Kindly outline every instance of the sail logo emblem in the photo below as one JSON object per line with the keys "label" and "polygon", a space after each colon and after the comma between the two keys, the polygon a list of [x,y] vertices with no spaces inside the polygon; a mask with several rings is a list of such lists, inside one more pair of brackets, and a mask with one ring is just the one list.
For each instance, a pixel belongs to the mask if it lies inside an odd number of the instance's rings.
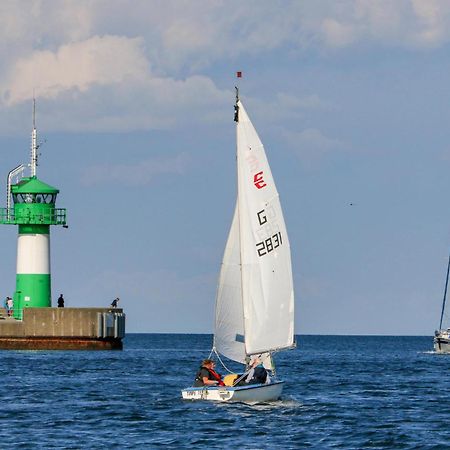
{"label": "sail logo emblem", "polygon": [[257,189],[261,189],[267,185],[264,180],[263,177],[263,171],[261,171],[254,175],[253,180],[254,184]]}

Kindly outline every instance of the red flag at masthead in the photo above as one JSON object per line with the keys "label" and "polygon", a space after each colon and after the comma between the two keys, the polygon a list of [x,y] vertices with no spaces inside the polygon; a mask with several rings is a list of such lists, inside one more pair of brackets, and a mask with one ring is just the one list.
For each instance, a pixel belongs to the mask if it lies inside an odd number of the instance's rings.
{"label": "red flag at masthead", "polygon": [[241,71],[237,71],[236,74],[237,78],[241,78],[242,76],[242,72]]}

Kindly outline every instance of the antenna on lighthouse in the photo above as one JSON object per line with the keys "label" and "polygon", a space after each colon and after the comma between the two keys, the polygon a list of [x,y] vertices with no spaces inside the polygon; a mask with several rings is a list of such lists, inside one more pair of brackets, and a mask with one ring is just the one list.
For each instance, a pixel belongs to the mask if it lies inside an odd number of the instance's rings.
{"label": "antenna on lighthouse", "polygon": [[35,98],[33,98],[33,112],[32,116],[33,124],[32,132],[31,147],[31,162],[30,166],[31,168],[31,175],[32,177],[36,176],[37,159],[38,159],[37,151],[38,147],[37,140],[37,133],[35,120],[36,116],[35,105]]}

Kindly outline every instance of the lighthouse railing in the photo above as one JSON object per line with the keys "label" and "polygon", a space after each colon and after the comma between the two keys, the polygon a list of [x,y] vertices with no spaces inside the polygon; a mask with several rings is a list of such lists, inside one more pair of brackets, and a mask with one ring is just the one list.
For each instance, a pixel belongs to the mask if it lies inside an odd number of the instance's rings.
{"label": "lighthouse railing", "polygon": [[8,212],[8,216],[10,214],[12,202],[11,199],[11,193],[12,181],[14,177],[15,177],[19,178],[23,173],[25,169],[25,165],[21,164],[10,171],[8,175],[7,182],[7,201],[6,208]]}
{"label": "lighthouse railing", "polygon": [[0,208],[0,224],[6,224],[19,225],[23,224],[44,225],[66,225],[66,208],[53,208],[33,214],[30,214],[29,210],[22,211],[23,213],[16,214],[16,212],[7,208]]}

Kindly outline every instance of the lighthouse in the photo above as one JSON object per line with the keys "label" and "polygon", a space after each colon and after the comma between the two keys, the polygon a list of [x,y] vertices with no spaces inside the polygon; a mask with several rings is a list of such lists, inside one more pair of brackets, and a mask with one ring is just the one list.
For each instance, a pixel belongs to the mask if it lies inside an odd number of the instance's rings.
{"label": "lighthouse", "polygon": [[[13,295],[14,307],[14,317],[22,320],[24,308],[36,308],[51,307],[50,235],[50,225],[66,225],[66,210],[62,208],[56,208],[56,200],[59,190],[45,183],[37,178],[36,174],[38,154],[37,133],[35,123],[35,105],[33,101],[33,123],[31,141],[30,177],[22,177],[26,167],[21,165],[12,170],[8,175],[7,194],[7,207],[2,209],[0,217],[0,223],[18,225],[16,288]],[[14,177],[18,181],[13,184]]]}
{"label": "lighthouse", "polygon": [[[125,315],[122,308],[112,307],[51,307],[50,230],[51,225],[61,225],[66,227],[66,208],[56,208],[56,202],[59,190],[37,178],[38,143],[35,122],[35,105],[33,101],[33,121],[31,141],[31,163],[27,166],[21,164],[9,172],[7,183],[7,208],[0,208],[0,224],[18,225],[16,287],[13,296],[13,318],[9,315],[5,309],[0,307],[0,349],[29,350],[120,350],[124,347],[122,341],[125,335]],[[29,176],[23,176],[28,166],[30,171]]]}

